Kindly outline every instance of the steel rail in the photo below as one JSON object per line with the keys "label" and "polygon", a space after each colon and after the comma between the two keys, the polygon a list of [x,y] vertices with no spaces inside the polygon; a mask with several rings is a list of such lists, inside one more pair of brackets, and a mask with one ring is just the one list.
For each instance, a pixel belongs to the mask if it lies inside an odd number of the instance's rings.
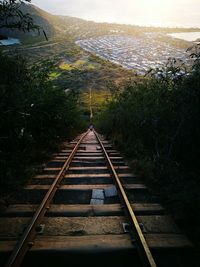
{"label": "steel rail", "polygon": [[25,256],[28,251],[34,244],[34,238],[36,237],[37,233],[36,227],[38,226],[41,220],[42,219],[49,208],[49,206],[58,188],[61,181],[69,167],[70,164],[75,154],[78,149],[80,144],[84,138],[88,133],[90,130],[86,131],[88,132],[83,133],[64,164],[59,173],[56,177],[54,182],[52,184],[49,189],[38,208],[32,218],[25,230],[22,236],[14,248],[5,266],[6,267],[19,267],[21,264]]}
{"label": "steel rail", "polygon": [[143,266],[148,267],[156,267],[156,264],[151,253],[141,229],[135,214],[126,194],[119,177],[117,174],[113,165],[105,148],[96,131],[93,128],[93,131],[102,149],[109,166],[112,172],[113,177],[118,189],[120,196],[130,220],[131,225],[134,231],[133,234],[133,238],[136,238],[137,244],[136,242],[137,247]]}

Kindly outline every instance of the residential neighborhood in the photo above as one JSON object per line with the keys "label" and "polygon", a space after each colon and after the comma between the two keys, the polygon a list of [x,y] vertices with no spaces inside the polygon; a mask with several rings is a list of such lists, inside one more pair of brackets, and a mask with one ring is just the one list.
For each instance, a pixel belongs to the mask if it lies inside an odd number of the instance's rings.
{"label": "residential neighborhood", "polygon": [[179,59],[186,63],[189,59],[188,54],[184,49],[179,49],[165,42],[160,41],[150,34],[146,34],[140,37],[117,35],[104,36],[82,40],[78,40],[76,43],[84,49],[116,64],[118,64],[128,69],[132,69],[136,70],[138,74],[144,74],[151,68],[159,68],[165,65],[170,57]]}

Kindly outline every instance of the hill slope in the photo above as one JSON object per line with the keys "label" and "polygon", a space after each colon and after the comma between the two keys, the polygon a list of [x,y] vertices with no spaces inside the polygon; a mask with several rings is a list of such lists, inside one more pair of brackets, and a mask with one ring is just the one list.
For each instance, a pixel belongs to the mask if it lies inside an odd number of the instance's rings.
{"label": "hill slope", "polygon": [[[49,13],[35,6],[30,4],[26,4],[22,3],[20,8],[23,13],[29,13],[32,17],[34,21],[34,23],[42,28],[46,33],[48,37],[54,36],[56,32],[59,32],[59,28],[55,26],[60,23],[61,19],[57,16],[52,15]],[[0,34],[12,37],[20,38],[23,37],[39,35],[37,31],[31,31],[24,34],[24,32],[17,30],[13,30],[5,28],[0,30]]]}

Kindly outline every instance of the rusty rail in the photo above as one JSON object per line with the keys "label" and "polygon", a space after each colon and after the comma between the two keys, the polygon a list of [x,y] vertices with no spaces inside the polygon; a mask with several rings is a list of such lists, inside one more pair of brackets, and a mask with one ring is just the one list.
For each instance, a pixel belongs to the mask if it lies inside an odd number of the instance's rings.
{"label": "rusty rail", "polygon": [[131,232],[132,236],[131,237],[136,240],[136,244],[138,251],[140,257],[144,267],[156,267],[156,264],[154,260],[150,250],[143,234],[137,219],[132,207],[128,199],[126,194],[119,177],[116,172],[114,167],[104,146],[97,133],[95,130],[93,130],[100,145],[102,149],[109,166],[116,185],[117,186],[121,201],[123,202],[123,205],[129,218],[130,224],[132,227]]}
{"label": "rusty rail", "polygon": [[56,177],[53,183],[50,187],[44,198],[36,211],[18,243],[17,243],[8,260],[5,266],[6,267],[19,267],[21,264],[25,256],[28,251],[34,244],[34,240],[37,234],[37,230],[36,229],[39,224],[47,211],[48,211],[49,207],[50,204],[58,188],[61,181],[69,167],[70,164],[75,154],[78,149],[80,144],[86,135],[88,134],[89,130],[83,134],[82,135],[79,140],[76,144],[71,153],[64,164],[59,173]]}

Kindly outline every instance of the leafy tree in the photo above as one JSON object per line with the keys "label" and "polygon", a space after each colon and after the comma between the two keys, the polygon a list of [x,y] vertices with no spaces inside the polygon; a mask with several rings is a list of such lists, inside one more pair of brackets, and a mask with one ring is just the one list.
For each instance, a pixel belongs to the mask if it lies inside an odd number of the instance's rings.
{"label": "leafy tree", "polygon": [[[33,165],[36,161],[40,162],[43,154],[56,147],[61,140],[72,137],[81,128],[80,113],[77,107],[77,99],[73,91],[69,90],[67,92],[54,86],[50,80],[50,73],[52,70],[53,63],[46,61],[32,67],[29,66],[25,59],[17,55],[13,56],[0,52],[0,148],[0,188],[2,192],[6,187],[13,188],[13,185],[22,183],[30,173]],[[20,9],[20,4],[27,2],[30,3],[30,0],[20,1],[11,0],[9,1],[0,1],[0,28],[18,29],[23,31],[38,30],[40,29],[33,21],[29,14],[23,14]]]}
{"label": "leafy tree", "polygon": [[37,66],[30,68],[24,59],[18,56],[10,57],[0,54],[0,72],[1,76],[0,93],[0,180],[1,188],[14,182],[20,183],[25,179],[27,171],[29,172],[31,164],[40,157],[43,152],[56,147],[59,142],[67,138],[71,138],[81,128],[80,113],[77,107],[77,100],[72,91],[65,91],[61,89],[53,87],[52,83],[50,82],[49,77],[52,66],[48,61]]}
{"label": "leafy tree", "polygon": [[24,32],[35,31],[35,30],[40,34],[41,29],[43,33],[46,39],[47,39],[47,37],[45,31],[40,28],[39,26],[34,23],[33,19],[29,13],[23,13],[20,8],[22,4],[27,4],[31,2],[31,0],[0,0],[0,29],[6,28],[9,29],[17,29]]}
{"label": "leafy tree", "polygon": [[32,1],[30,0],[21,1],[13,0],[2,0],[4,1],[0,1],[0,28],[6,28],[17,29],[25,31],[29,31],[33,29],[37,29],[38,31],[39,27],[35,25],[34,24],[33,20],[30,15],[31,14],[23,14],[21,10],[20,9],[20,4],[25,2],[29,3]]}

